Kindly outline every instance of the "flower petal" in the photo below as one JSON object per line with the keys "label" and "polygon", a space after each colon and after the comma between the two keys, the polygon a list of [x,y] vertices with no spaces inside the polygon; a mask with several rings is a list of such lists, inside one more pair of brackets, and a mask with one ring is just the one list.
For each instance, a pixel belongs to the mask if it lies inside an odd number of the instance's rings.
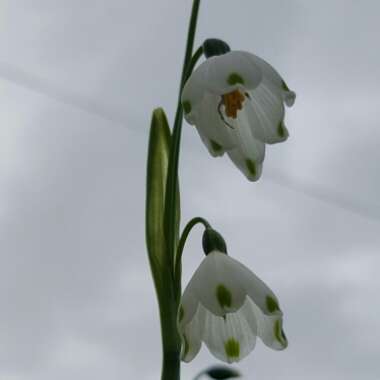
{"label": "flower petal", "polygon": [[228,255],[228,259],[235,268],[235,273],[239,273],[239,283],[242,288],[244,288],[246,294],[251,300],[264,314],[269,315],[281,316],[282,314],[280,309],[278,300],[270,288],[248,268],[238,261],[229,256]]}
{"label": "flower petal", "polygon": [[185,290],[185,294],[189,293],[200,302],[202,306],[214,314],[221,317],[230,312],[238,310],[244,303],[246,294],[239,281],[240,274],[239,269],[234,263],[230,261],[228,256],[223,253],[214,251],[208,254],[196,271],[190,281]]}
{"label": "flower petal", "polygon": [[178,324],[179,330],[183,332],[187,324],[189,324],[194,317],[197,312],[199,304],[198,300],[192,291],[192,287],[187,287],[184,292],[181,299],[181,304],[178,313]]}
{"label": "flower petal", "polygon": [[197,108],[202,101],[204,95],[206,91],[205,85],[206,77],[207,65],[202,64],[192,73],[186,82],[182,91],[181,98],[182,105],[184,110],[184,116],[186,120],[189,124],[194,124],[197,117]]}
{"label": "flower petal", "polygon": [[[252,119],[249,118],[249,114],[246,112],[245,109],[238,113],[237,121],[237,125],[233,131],[235,135],[237,149],[242,153],[245,158],[257,163],[262,163],[264,159],[265,155],[265,144],[257,139],[252,132],[252,127],[251,125]],[[248,98],[245,102],[249,102]]]}
{"label": "flower petal", "polygon": [[206,310],[203,334],[203,340],[213,355],[223,361],[230,363],[239,361],[250,353],[255,346],[257,326],[253,317],[249,322],[245,316],[246,312],[244,304],[240,310],[236,312],[227,314],[225,318],[216,316]]}
{"label": "flower petal", "polygon": [[250,101],[247,101],[245,109],[249,119],[253,135],[258,139],[263,142],[271,144],[285,141],[288,137],[288,132],[283,122],[285,114],[285,111],[280,91],[277,89],[267,81],[263,81],[256,89],[250,92]]}
{"label": "flower petal", "polygon": [[255,64],[253,60],[246,56],[245,52],[235,51],[231,51],[231,52],[221,55],[209,58],[204,64],[208,65],[205,77],[206,78],[205,86],[212,92],[218,95],[221,95],[232,91],[238,88],[253,89],[258,86],[262,79],[262,74],[260,68]]}
{"label": "flower petal", "polygon": [[[239,170],[241,170],[246,177],[251,181],[256,181],[260,178],[262,171],[262,163],[251,159],[250,157],[243,154],[239,148],[227,151],[230,158]],[[257,141],[259,140],[254,140]]]}
{"label": "flower petal", "polygon": [[205,316],[204,309],[198,308],[196,313],[194,317],[190,323],[186,325],[184,331],[180,331],[181,340],[182,342],[181,355],[181,359],[186,362],[190,362],[198,353],[201,347],[201,338],[202,338]]}
{"label": "flower petal", "polygon": [[[253,120],[254,115],[249,118],[250,115],[246,112],[246,107],[238,115],[236,126],[234,130],[237,143],[237,147],[227,152],[230,158],[235,164],[246,176],[249,180],[254,181],[258,180],[261,177],[262,165],[265,155],[265,144],[253,136],[251,123],[259,124],[259,119]],[[249,102],[248,98],[245,102]]]}
{"label": "flower petal", "polygon": [[265,345],[273,349],[278,350],[282,350],[286,348],[288,344],[287,339],[283,331],[282,326],[282,316],[274,315],[266,315],[259,309],[257,305],[250,300],[246,305],[251,308],[252,312],[255,316],[257,323],[257,334],[261,339]]}
{"label": "flower petal", "polygon": [[231,149],[237,145],[236,137],[233,129],[226,125],[223,121],[218,111],[220,99],[218,96],[209,93],[205,93],[203,100],[194,114],[195,116],[195,123],[199,133],[208,139],[215,142],[225,150]]}
{"label": "flower petal", "polygon": [[203,133],[200,128],[196,127],[199,134],[204,144],[207,148],[209,152],[213,157],[217,157],[221,156],[225,153],[225,149],[219,144],[215,141],[206,137]]}
{"label": "flower petal", "polygon": [[296,96],[295,92],[290,90],[285,82],[278,72],[267,62],[261,58],[251,53],[246,52],[242,52],[256,65],[261,69],[264,78],[268,79],[272,84],[281,89],[282,98],[285,102],[288,107],[290,107],[294,104]]}

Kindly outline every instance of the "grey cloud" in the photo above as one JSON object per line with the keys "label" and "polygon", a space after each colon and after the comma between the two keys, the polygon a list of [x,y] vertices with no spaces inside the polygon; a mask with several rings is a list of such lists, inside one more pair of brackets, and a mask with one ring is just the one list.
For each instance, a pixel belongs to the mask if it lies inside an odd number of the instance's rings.
{"label": "grey cloud", "polygon": [[[6,76],[2,84],[1,177],[1,229],[2,263],[0,271],[0,377],[19,380],[131,378],[156,379],[160,368],[160,342],[156,303],[144,246],[144,202],[145,158],[151,108],[162,104],[173,117],[189,4],[169,2],[84,1],[80,2],[38,1],[31,3],[19,0],[5,3],[8,18],[1,35],[3,68],[14,68],[17,77]],[[254,353],[239,366],[247,378],[281,378],[378,379],[379,328],[376,316],[380,308],[376,300],[380,285],[375,270],[379,266],[378,205],[378,97],[376,89],[380,56],[375,52],[378,6],[377,2],[338,1],[310,3],[295,0],[285,5],[276,1],[260,2],[203,2],[197,42],[210,35],[225,38],[235,47],[255,51],[275,65],[299,95],[296,104],[286,115],[291,137],[288,143],[268,148],[262,181],[249,184],[226,158],[211,159],[193,129],[185,124],[181,165],[183,221],[195,215],[204,215],[225,235],[231,254],[251,268],[279,294],[291,347],[286,351],[276,354],[259,343]],[[184,284],[201,260],[200,228],[191,235],[184,257]],[[182,366],[185,379],[214,361],[205,348],[193,363]],[[32,86],[24,86],[20,71],[32,79]],[[348,204],[359,209],[359,215],[343,208]],[[327,204],[306,195],[314,192],[318,199],[327,196]],[[366,213],[376,217],[368,220]]]}

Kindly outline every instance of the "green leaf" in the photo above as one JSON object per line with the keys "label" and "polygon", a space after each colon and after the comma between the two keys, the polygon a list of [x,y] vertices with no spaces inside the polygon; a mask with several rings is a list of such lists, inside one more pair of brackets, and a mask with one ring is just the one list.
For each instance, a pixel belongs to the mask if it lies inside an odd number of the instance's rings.
{"label": "green leaf", "polygon": [[226,366],[215,366],[207,369],[204,373],[208,375],[210,378],[218,380],[224,380],[232,378],[240,377],[241,376],[239,372],[237,370],[230,368]]}
{"label": "green leaf", "polygon": [[[149,258],[152,271],[156,284],[162,271],[163,265],[166,265],[167,259],[165,256],[167,253],[164,235],[164,220],[165,194],[167,179],[168,166],[171,137],[170,130],[165,112],[162,108],[158,108],[153,111],[151,122],[148,152],[146,195],[146,241]],[[176,222],[176,230],[178,236],[180,215],[179,208],[179,192],[177,189]]]}

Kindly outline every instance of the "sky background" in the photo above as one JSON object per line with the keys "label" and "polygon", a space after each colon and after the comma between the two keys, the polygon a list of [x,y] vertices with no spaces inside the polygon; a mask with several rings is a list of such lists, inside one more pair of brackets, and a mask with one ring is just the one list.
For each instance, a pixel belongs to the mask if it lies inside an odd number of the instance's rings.
{"label": "sky background", "polygon": [[[0,0],[0,282],[0,380],[92,380],[159,379],[161,356],[158,313],[145,250],[144,231],[144,190],[147,143],[151,109],[162,105],[173,120],[191,1],[69,0]],[[283,352],[271,351],[259,341],[254,352],[237,365],[247,379],[272,380],[337,380],[379,380],[380,313],[378,269],[380,265],[380,177],[379,172],[380,144],[380,55],[378,45],[380,3],[376,1],[330,0],[283,0],[248,1],[204,0],[201,6],[196,45],[211,36],[225,39],[233,49],[252,51],[275,66],[298,96],[295,106],[287,111],[286,123],[291,135],[286,143],[268,147],[262,178],[258,183],[249,183],[227,158],[211,159],[193,127],[184,124],[180,174],[183,205],[183,222],[194,216],[203,215],[226,237],[230,255],[247,265],[275,291],[281,301],[289,347]],[[185,285],[203,258],[199,226],[192,234],[184,254],[184,280]],[[192,363],[183,365],[183,379],[189,379],[206,366],[217,363],[205,347]]]}

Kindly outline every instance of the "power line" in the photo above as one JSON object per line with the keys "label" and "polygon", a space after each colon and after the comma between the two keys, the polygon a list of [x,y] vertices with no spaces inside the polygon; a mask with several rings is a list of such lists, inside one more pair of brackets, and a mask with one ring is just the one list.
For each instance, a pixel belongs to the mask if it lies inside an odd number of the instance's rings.
{"label": "power line", "polygon": [[59,87],[42,78],[24,71],[9,64],[4,62],[0,62],[0,77],[7,81],[20,86],[37,93],[53,99],[59,102],[81,110],[89,114],[95,115],[107,121],[117,124],[126,125],[127,121],[124,115],[118,114],[116,110],[111,110],[99,103],[93,100],[79,95],[75,93]]}
{"label": "power line", "polygon": [[[95,115],[107,121],[117,124],[125,126],[129,124],[124,115],[118,114],[116,110],[110,110],[97,102],[61,88],[35,75],[28,73],[5,62],[0,62],[0,76],[5,80],[18,85],[34,92],[81,110],[89,114]],[[380,222],[380,204],[370,204],[356,199],[354,200],[342,193],[313,184],[308,183],[293,179],[278,172],[272,172],[270,180],[279,185],[312,198],[345,210],[362,217]],[[129,126],[125,128],[131,129]]]}
{"label": "power line", "polygon": [[303,182],[300,180],[285,176],[279,172],[272,172],[269,180],[279,185],[296,192],[301,193],[306,196],[328,204],[347,211],[353,214],[378,222],[380,222],[380,204],[375,204],[356,199],[353,199],[345,194],[330,188],[328,189],[319,185],[308,182]]}

